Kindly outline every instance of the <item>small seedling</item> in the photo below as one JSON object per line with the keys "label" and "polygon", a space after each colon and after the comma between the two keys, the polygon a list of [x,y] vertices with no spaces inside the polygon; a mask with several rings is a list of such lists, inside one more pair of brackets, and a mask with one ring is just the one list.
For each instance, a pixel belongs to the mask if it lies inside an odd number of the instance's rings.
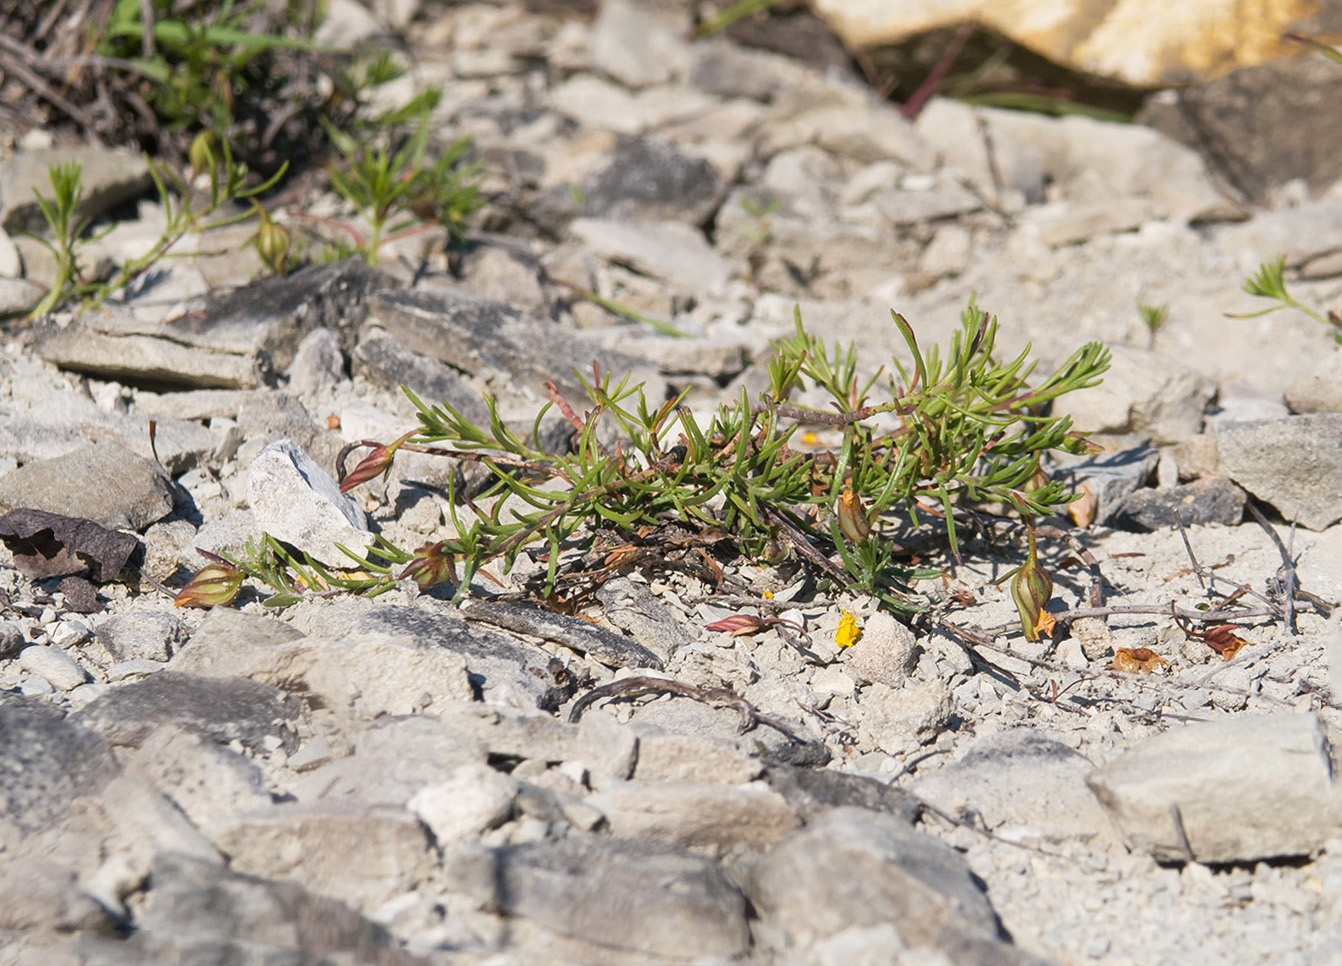
{"label": "small seedling", "polygon": [[414,133],[395,150],[384,144],[367,145],[328,125],[327,132],[342,154],[344,161],[328,166],[327,172],[334,190],[354,207],[367,222],[370,229],[366,235],[348,224],[341,225],[370,265],[378,264],[380,247],[390,241],[417,233],[435,225],[443,225],[453,239],[461,237],[466,217],[483,206],[474,177],[480,166],[461,164],[472,143],[468,137],[457,140],[431,164],[427,164],[429,123],[429,112],[437,98],[432,98],[409,105],[396,114],[383,117],[390,127],[403,122],[408,117],[419,117]]}
{"label": "small seedling", "polygon": [[1342,345],[1342,317],[1331,311],[1325,315],[1300,302],[1288,293],[1284,279],[1285,254],[1277,256],[1274,261],[1262,263],[1257,274],[1244,282],[1242,289],[1251,296],[1273,299],[1281,304],[1252,313],[1230,314],[1230,318],[1247,319],[1261,317],[1284,308],[1292,308],[1333,329],[1333,340]]}
{"label": "small seedling", "polygon": [[[94,237],[84,237],[89,224],[78,217],[78,206],[82,198],[81,168],[76,164],[51,166],[49,173],[52,195],[48,197],[33,189],[52,239],[33,236],[53,252],[57,265],[55,282],[45,298],[32,310],[31,317],[41,316],[61,304],[74,303],[84,310],[96,309],[112,296],[129,288],[139,277],[162,258],[187,234],[237,224],[254,216],[249,210],[208,220],[228,203],[254,200],[283,178],[288,166],[281,166],[274,176],[257,185],[248,185],[249,173],[246,165],[235,161],[226,143],[222,144],[216,162],[212,144],[193,151],[192,164],[209,163],[209,195],[199,207],[192,208],[186,177],[148,159],[149,171],[168,222],[158,240],[144,254],[125,260],[108,280],[85,278],[79,267],[79,255],[84,248],[116,227],[112,226]],[[269,249],[278,257],[281,244],[274,225],[267,237]],[[263,227],[269,220],[262,210]]]}

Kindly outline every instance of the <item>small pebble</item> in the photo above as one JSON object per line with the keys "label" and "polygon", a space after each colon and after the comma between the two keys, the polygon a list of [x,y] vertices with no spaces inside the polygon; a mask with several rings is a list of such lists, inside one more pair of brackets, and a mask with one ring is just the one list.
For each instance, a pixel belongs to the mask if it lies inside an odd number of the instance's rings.
{"label": "small pebble", "polygon": [[58,647],[69,647],[78,645],[88,638],[90,632],[87,626],[80,621],[74,620],[67,620],[59,623],[50,631],[50,639],[52,644]]}
{"label": "small pebble", "polygon": [[54,690],[51,685],[46,679],[34,676],[26,679],[19,686],[20,693],[25,696],[34,697],[52,694]]}
{"label": "small pebble", "polygon": [[70,691],[68,697],[71,708],[76,711],[110,691],[110,685],[98,683],[87,683],[79,686]]}
{"label": "small pebble", "polygon": [[58,648],[36,645],[25,648],[19,657],[20,667],[44,679],[54,688],[64,691],[69,691],[84,683],[87,677],[83,669],[70,657]]}
{"label": "small pebble", "polygon": [[58,618],[56,610],[51,607],[45,607],[42,611],[39,617],[39,622],[43,625],[49,625],[55,623]]}

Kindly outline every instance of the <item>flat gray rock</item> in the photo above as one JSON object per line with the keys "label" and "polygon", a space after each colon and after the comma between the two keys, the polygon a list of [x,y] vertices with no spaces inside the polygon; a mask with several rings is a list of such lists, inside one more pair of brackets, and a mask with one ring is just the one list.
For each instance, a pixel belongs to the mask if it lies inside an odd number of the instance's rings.
{"label": "flat gray rock", "polygon": [[1283,417],[1278,419],[1223,423],[1217,427],[1217,440],[1222,466],[1229,477],[1251,494],[1273,506],[1287,521],[1296,522],[1312,530],[1321,530],[1342,519],[1342,414],[1327,413]]}
{"label": "flat gray rock", "polygon": [[249,467],[247,483],[248,500],[258,529],[311,555],[320,562],[332,566],[342,566],[352,562],[336,545],[341,544],[357,554],[375,542],[364,513],[351,496],[341,493],[335,481],[295,441],[283,439],[269,444],[258,454]]}
{"label": "flat gray rock", "polygon": [[570,223],[569,231],[600,257],[635,270],[641,274],[664,280],[679,288],[700,293],[722,288],[734,273],[734,265],[710,247],[700,231],[681,222],[628,222],[582,218]]}
{"label": "flat gray rock", "polygon": [[170,610],[130,611],[112,616],[96,627],[96,639],[116,661],[139,659],[167,662],[175,649],[187,639],[187,628],[179,616]]}
{"label": "flat gray rock", "polygon": [[64,146],[23,150],[8,158],[0,169],[0,226],[7,232],[41,232],[46,230],[46,223],[34,194],[34,189],[48,199],[53,197],[49,171],[52,165],[73,163],[79,165],[83,195],[74,217],[75,222],[88,222],[120,204],[152,189],[152,182],[145,158],[136,152],[101,147]]}
{"label": "flat gray rock", "polygon": [[60,368],[157,390],[209,388],[224,389],[256,388],[264,383],[264,372],[257,357],[246,350],[209,345],[198,339],[176,337],[163,326],[127,317],[110,316],[99,313],[76,318],[63,326],[50,318],[39,322],[33,328],[34,348],[40,357]]}
{"label": "flat gray rock", "polygon": [[621,136],[603,167],[578,183],[583,202],[577,214],[589,217],[658,221],[675,220],[697,225],[706,221],[720,202],[725,189],[722,178],[706,160],[688,155],[671,143],[648,137],[627,137]]}
{"label": "flat gray rock", "polygon": [[488,421],[488,412],[478,393],[465,382],[461,371],[437,359],[411,349],[382,328],[372,327],[361,336],[353,354],[355,371],[376,384],[398,392],[403,385],[429,406],[447,402],[460,413],[479,425]]}
{"label": "flat gray rock", "polygon": [[0,817],[25,832],[43,831],[65,815],[74,798],[96,794],[122,771],[109,743],[95,731],[82,726],[47,703],[5,695],[0,698],[0,732],[5,738],[0,744]]}
{"label": "flat gray rock", "polygon": [[1091,774],[1086,782],[1114,822],[1128,847],[1167,862],[1229,863],[1311,854],[1339,833],[1342,797],[1334,780],[1329,730],[1316,715],[1283,712],[1264,716],[1242,715],[1216,722],[1191,725],[1150,737]]}
{"label": "flat gray rock", "polygon": [[1216,477],[1164,489],[1138,489],[1123,501],[1114,521],[1119,528],[1140,531],[1149,531],[1177,525],[1176,519],[1186,525],[1212,525],[1234,526],[1242,520],[1246,499],[1244,491],[1228,478]]}
{"label": "flat gray rock", "polygon": [[589,947],[587,953],[644,957],[643,961],[689,962],[710,958],[730,960],[744,956],[749,946],[745,900],[711,860],[667,845],[573,834],[562,840],[503,847],[460,861],[467,887],[509,919],[528,921],[544,933]]}
{"label": "flat gray rock", "polygon": [[432,872],[435,862],[427,829],[414,815],[402,809],[370,808],[338,802],[320,801],[311,804],[282,802],[240,815],[220,816],[201,830],[230,860],[230,868],[240,872],[293,881],[366,911],[406,892]]}
{"label": "flat gray rock", "polygon": [[767,784],[759,781],[736,785],[687,781],[659,782],[626,781],[606,783],[585,801],[601,811],[612,834],[618,837],[660,841],[685,847],[724,851],[736,846],[765,847],[780,841],[800,825],[799,818],[787,801]]}
{"label": "flat gray rock", "polygon": [[266,880],[178,854],[159,853],[150,871],[149,902],[137,929],[128,937],[86,937],[80,944],[81,962],[89,966],[122,966],[195,962],[228,963],[237,966],[273,966],[278,963],[355,962],[372,966],[416,966],[424,961],[396,947],[388,932],[335,899],[311,893],[295,882]]}
{"label": "flat gray rock", "polygon": [[171,724],[198,732],[223,745],[236,739],[252,750],[265,751],[267,739],[278,740],[278,747],[290,752],[298,746],[294,728],[301,712],[300,702],[275,688],[243,678],[209,678],[163,670],[144,680],[118,686],[71,715],[71,721],[96,732],[115,745],[137,747],[159,726]]}
{"label": "flat gray rock", "polygon": [[852,929],[891,925],[906,946],[936,946],[942,931],[948,928],[989,942],[1001,939],[997,918],[962,856],[948,845],[914,829],[897,817],[856,808],[839,808],[826,813],[750,864],[745,877],[745,893],[765,925],[807,944]]}
{"label": "flat gray rock", "polygon": [[580,619],[537,609],[488,601],[479,600],[468,603],[462,611],[470,620],[541,638],[590,657],[611,667],[643,667],[659,669],[664,665],[660,657],[635,640]]}
{"label": "flat gray rock", "polygon": [[204,311],[180,318],[164,328],[171,337],[190,340],[257,360],[267,372],[286,373],[304,336],[316,328],[329,328],[339,333],[342,350],[352,349],[354,330],[365,318],[368,293],[387,282],[385,277],[362,258],[354,257],[335,262],[312,266],[286,276],[269,275],[209,300]]}
{"label": "flat gray rock", "polygon": [[272,638],[261,627],[233,624],[236,633],[228,633],[231,624],[216,624],[209,635],[196,635],[171,663],[172,670],[218,677],[241,676],[300,696],[319,707],[334,710],[352,709],[368,720],[384,714],[439,713],[457,704],[471,704],[475,695],[465,658],[448,648],[425,646],[412,636],[385,632],[361,633],[343,627],[326,635]]}
{"label": "flat gray rock", "polygon": [[[408,349],[490,383],[496,391],[524,388],[534,396],[544,397],[546,380],[551,380],[577,400],[585,398],[574,372],[590,373],[594,356],[608,372],[631,373],[651,386],[661,385],[660,377],[643,360],[592,344],[577,332],[564,329],[555,323],[528,316],[506,303],[479,298],[451,288],[440,287],[406,291],[381,291],[372,298],[369,309],[373,319]],[[650,399],[656,395],[655,389],[649,389]]]}
{"label": "flat gray rock", "polygon": [[988,736],[975,742],[963,758],[920,776],[909,787],[918,798],[953,816],[971,808],[991,831],[1007,826],[1038,839],[1090,838],[1108,829],[1105,813],[1098,808],[1084,781],[1094,766],[1088,759],[1065,745],[1028,728],[1018,728]]}
{"label": "flat gray rock", "polygon": [[531,668],[542,669],[549,658],[541,652],[529,648],[506,635],[471,625],[453,612],[378,603],[358,617],[332,615],[332,623],[320,625],[321,632],[356,635],[408,637],[422,648],[444,648],[465,658],[471,684],[480,690],[486,701],[502,703],[517,701],[534,706],[543,701],[549,688],[540,674],[532,673]]}
{"label": "flat gray rock", "polygon": [[826,769],[770,765],[766,776],[770,785],[787,800],[805,822],[810,823],[825,812],[837,808],[855,807],[871,811],[888,813],[912,825],[919,813],[919,802],[905,790],[869,777]]}
{"label": "flat gray rock", "polygon": [[423,788],[447,780],[459,766],[485,763],[488,753],[486,743],[434,715],[386,716],[371,722],[357,735],[353,755],[337,757],[304,771],[294,791],[299,801],[355,802],[363,805],[402,808]]}
{"label": "flat gray rock", "polygon": [[90,520],[104,527],[141,530],[170,513],[174,505],[172,490],[164,472],[159,466],[119,443],[105,442],[77,450],[61,457],[29,463],[0,478],[0,512],[22,507]]}

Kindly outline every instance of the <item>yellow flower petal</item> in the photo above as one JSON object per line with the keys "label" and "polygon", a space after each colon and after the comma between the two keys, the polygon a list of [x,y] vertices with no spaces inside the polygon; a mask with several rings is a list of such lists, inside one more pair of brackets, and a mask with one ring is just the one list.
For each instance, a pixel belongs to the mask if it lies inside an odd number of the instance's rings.
{"label": "yellow flower petal", "polygon": [[851,646],[860,638],[862,633],[853,614],[843,609],[835,637],[836,646],[844,648]]}
{"label": "yellow flower petal", "polygon": [[762,597],[765,599],[772,600],[774,597],[774,593],[770,590],[762,590]]}

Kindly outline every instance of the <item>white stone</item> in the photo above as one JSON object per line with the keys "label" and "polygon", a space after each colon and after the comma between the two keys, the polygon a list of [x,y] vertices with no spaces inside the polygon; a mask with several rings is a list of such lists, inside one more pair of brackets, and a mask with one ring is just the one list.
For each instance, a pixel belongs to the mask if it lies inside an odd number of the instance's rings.
{"label": "white stone", "polygon": [[1130,850],[1148,852],[1159,861],[1240,862],[1313,853],[1342,829],[1342,799],[1334,781],[1328,729],[1316,715],[1284,712],[1265,716],[1240,715],[1212,723],[1195,724],[1152,737],[1092,773],[1086,781],[1121,832]]}
{"label": "white stone", "polygon": [[337,547],[338,542],[357,553],[373,545],[373,534],[369,532],[365,514],[349,496],[340,493],[337,483],[293,440],[280,440],[266,446],[251,463],[248,475],[247,493],[257,528],[310,554],[324,564],[338,566],[351,562]]}
{"label": "white stone", "polygon": [[58,647],[68,647],[77,645],[87,639],[90,633],[88,628],[83,622],[76,620],[65,620],[58,623],[50,633],[50,639],[52,644]]}
{"label": "white stone", "polygon": [[569,230],[600,256],[627,266],[645,275],[663,279],[679,287],[698,293],[723,288],[735,270],[733,264],[713,250],[698,230],[681,222],[624,222],[584,218],[575,220]]}
{"label": "white stone", "polygon": [[20,654],[19,661],[21,668],[44,679],[55,688],[62,691],[69,691],[84,683],[87,678],[85,671],[68,655],[58,648],[39,645],[26,647]]}
{"label": "white stone", "polygon": [[484,763],[472,763],[458,766],[447,780],[427,786],[411,797],[407,807],[429,827],[440,846],[471,839],[501,824],[510,817],[519,783]]}

